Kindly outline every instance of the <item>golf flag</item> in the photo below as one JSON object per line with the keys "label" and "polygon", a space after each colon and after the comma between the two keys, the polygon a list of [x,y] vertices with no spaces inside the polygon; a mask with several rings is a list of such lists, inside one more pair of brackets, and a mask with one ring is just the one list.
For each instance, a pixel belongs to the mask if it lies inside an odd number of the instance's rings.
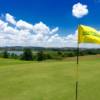
{"label": "golf flag", "polygon": [[93,28],[88,26],[80,25],[79,24],[78,31],[78,43],[91,43],[100,44],[100,33],[98,32]]}

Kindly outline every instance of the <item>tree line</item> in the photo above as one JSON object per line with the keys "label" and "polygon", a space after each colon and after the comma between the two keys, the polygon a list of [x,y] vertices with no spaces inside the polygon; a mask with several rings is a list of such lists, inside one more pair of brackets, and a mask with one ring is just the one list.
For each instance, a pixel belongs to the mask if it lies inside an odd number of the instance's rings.
{"label": "tree line", "polygon": [[5,50],[0,54],[0,57],[7,58],[17,59],[29,61],[34,61],[32,60],[36,61],[40,61],[49,59],[53,59],[60,60],[67,57],[73,57],[77,56],[77,52],[80,57],[81,56],[88,55],[93,55],[100,54],[100,49],[94,49],[80,50],[79,53],[78,53],[76,48],[76,50],[65,50],[67,51],[59,50],[52,50],[50,51],[40,50],[34,53],[33,52],[30,48],[26,48],[22,51],[24,52],[20,55],[19,55],[12,53],[11,54],[7,52],[9,51]]}

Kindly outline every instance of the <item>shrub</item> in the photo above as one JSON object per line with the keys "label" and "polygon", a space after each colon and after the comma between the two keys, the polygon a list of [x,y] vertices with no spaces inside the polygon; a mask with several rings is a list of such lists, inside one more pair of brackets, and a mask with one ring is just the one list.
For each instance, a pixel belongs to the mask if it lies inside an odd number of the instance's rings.
{"label": "shrub", "polygon": [[21,56],[21,60],[25,60],[29,61],[33,60],[33,57],[31,49],[26,48],[25,50],[24,48],[24,51],[22,55]]}
{"label": "shrub", "polygon": [[67,57],[73,57],[77,55],[73,52],[69,52],[67,55]]}
{"label": "shrub", "polygon": [[19,57],[19,56],[13,53],[11,55],[10,53],[10,58],[14,59],[18,59]]}

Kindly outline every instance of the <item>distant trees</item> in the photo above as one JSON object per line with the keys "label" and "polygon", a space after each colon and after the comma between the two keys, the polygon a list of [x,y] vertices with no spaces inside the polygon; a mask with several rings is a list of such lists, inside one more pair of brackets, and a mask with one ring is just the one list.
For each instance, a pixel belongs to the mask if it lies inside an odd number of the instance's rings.
{"label": "distant trees", "polygon": [[38,61],[42,61],[46,59],[51,59],[51,56],[49,54],[45,54],[42,50],[37,52],[37,53],[34,54],[36,55],[32,54],[32,53],[31,49],[27,49],[29,48],[25,49],[24,50],[24,51],[22,55],[21,56],[21,60],[25,60],[29,61],[34,60]]}
{"label": "distant trees", "polygon": [[74,52],[69,52],[67,55],[67,57],[75,57],[76,55],[76,53]]}
{"label": "distant trees", "polygon": [[32,61],[33,59],[33,55],[31,49],[27,48],[25,48],[22,55],[21,56],[21,60],[23,60]]}
{"label": "distant trees", "polygon": [[11,59],[18,59],[19,57],[17,54],[13,53],[11,53],[10,56]]}
{"label": "distant trees", "polygon": [[43,51],[38,51],[36,56],[37,60],[36,58],[37,61],[41,61],[45,59],[45,53],[44,55]]}
{"label": "distant trees", "polygon": [[62,56],[64,54],[60,51],[58,51],[57,54]]}
{"label": "distant trees", "polygon": [[[73,57],[77,56],[77,49],[73,50],[41,50],[35,51],[35,49],[33,53],[31,48],[25,48],[23,51],[23,53],[20,55],[12,51],[13,52],[9,51],[9,52],[6,50],[3,51],[5,52],[0,52],[0,57],[7,58],[15,59],[19,59],[29,61],[34,61],[32,60],[36,61],[40,61],[52,59],[55,60],[61,60],[67,57]],[[80,49],[79,54],[79,56],[89,55],[93,55],[100,54],[100,49]],[[18,51],[18,52],[22,52],[22,51]]]}
{"label": "distant trees", "polygon": [[6,49],[3,53],[3,58],[8,58],[9,56],[9,54]]}

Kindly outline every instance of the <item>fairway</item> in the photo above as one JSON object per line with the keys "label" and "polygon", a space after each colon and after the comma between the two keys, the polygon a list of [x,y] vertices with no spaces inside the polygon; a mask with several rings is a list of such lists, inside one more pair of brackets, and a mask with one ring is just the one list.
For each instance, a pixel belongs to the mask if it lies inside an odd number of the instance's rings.
{"label": "fairway", "polygon": [[[0,58],[0,100],[75,100],[75,76],[76,58],[67,58],[62,61],[51,61],[35,62],[31,61],[27,62],[27,61],[14,60],[10,59],[4,59]],[[85,57],[80,57],[79,70],[80,71],[79,76],[80,74],[79,81],[79,100],[99,100],[100,98],[100,56],[87,56]]]}

